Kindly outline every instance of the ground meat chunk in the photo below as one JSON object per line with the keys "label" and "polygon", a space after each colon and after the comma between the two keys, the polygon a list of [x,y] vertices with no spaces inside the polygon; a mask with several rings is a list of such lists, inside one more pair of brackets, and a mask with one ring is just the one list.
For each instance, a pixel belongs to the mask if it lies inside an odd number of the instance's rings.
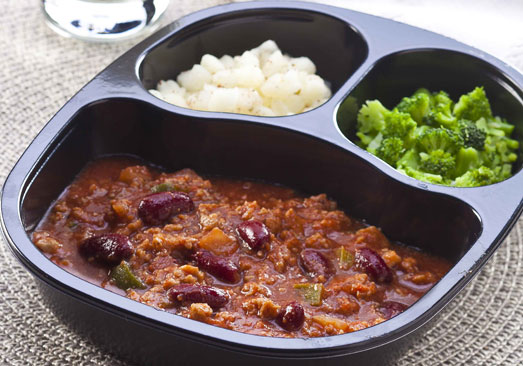
{"label": "ground meat chunk", "polygon": [[413,273],[417,271],[417,262],[415,258],[411,257],[406,257],[401,261],[401,265],[400,266],[402,270],[409,273]]}
{"label": "ground meat chunk", "polygon": [[279,306],[269,299],[258,297],[260,298],[256,298],[247,300],[242,303],[242,307],[247,315],[255,315],[263,319],[275,319],[281,306]]}
{"label": "ground meat chunk", "polygon": [[382,253],[381,252],[381,256],[387,265],[388,267],[392,268],[396,266],[400,263],[401,263],[402,258],[393,250],[384,249]]}
{"label": "ground meat chunk", "polygon": [[62,246],[59,241],[53,238],[49,233],[44,231],[45,232],[35,232],[33,235],[33,241],[36,246],[42,251],[46,253],[53,254],[57,252]]}
{"label": "ground meat chunk", "polygon": [[359,304],[354,300],[348,297],[336,297],[336,304],[334,310],[337,313],[344,315],[350,315],[358,312],[360,308]]}
{"label": "ground meat chunk", "polygon": [[375,282],[371,281],[367,274],[361,273],[351,276],[345,278],[345,281],[332,284],[327,288],[336,292],[342,291],[355,297],[359,299],[367,299],[372,297],[377,291],[377,286]]}
{"label": "ground meat chunk", "polygon": [[133,220],[134,216],[130,213],[131,207],[131,203],[129,200],[125,199],[120,199],[122,200],[115,200],[111,201],[111,206],[113,210],[119,219],[123,221],[129,221]]}
{"label": "ground meat chunk", "polygon": [[208,304],[204,303],[194,303],[190,305],[190,310],[189,317],[192,319],[201,321],[205,321],[210,317],[212,316],[213,311],[212,309]]}
{"label": "ground meat chunk", "polygon": [[144,166],[131,166],[121,170],[119,177],[120,181],[128,184],[135,187],[140,187],[144,185],[147,181],[151,180],[151,176],[150,172],[148,168]]}
{"label": "ground meat chunk", "polygon": [[424,272],[412,273],[408,273],[408,274],[404,276],[404,280],[410,281],[418,285],[425,285],[431,283],[433,283],[436,279],[434,274],[428,271],[422,271]]}
{"label": "ground meat chunk", "polygon": [[361,248],[365,247],[373,249],[377,251],[383,248],[389,248],[390,244],[387,239],[379,229],[373,226],[370,226],[365,228],[361,229],[356,232],[354,240],[357,248]]}

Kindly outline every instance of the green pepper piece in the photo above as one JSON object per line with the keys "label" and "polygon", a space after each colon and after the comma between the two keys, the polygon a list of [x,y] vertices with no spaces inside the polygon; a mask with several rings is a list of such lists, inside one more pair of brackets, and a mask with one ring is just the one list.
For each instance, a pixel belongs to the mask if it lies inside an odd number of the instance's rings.
{"label": "green pepper piece", "polygon": [[173,191],[177,190],[177,187],[173,184],[170,182],[166,182],[162,183],[152,187],[151,190],[154,193],[165,192],[169,191]]}
{"label": "green pepper piece", "polygon": [[126,290],[130,288],[136,288],[143,289],[147,287],[144,284],[131,270],[128,264],[124,260],[120,264],[112,269],[109,276],[111,280],[115,285],[121,289]]}
{"label": "green pepper piece", "polygon": [[78,222],[73,220],[67,223],[67,226],[72,230],[73,230],[78,226]]}
{"label": "green pepper piece", "polygon": [[353,265],[354,261],[354,257],[352,253],[347,250],[343,246],[339,248],[338,248],[336,252],[337,252],[338,261],[339,265],[340,268],[345,270],[350,268]]}
{"label": "green pepper piece", "polygon": [[303,297],[309,303],[314,306],[318,306],[321,305],[324,292],[324,287],[322,284],[318,283],[313,284],[309,283],[302,283],[298,284],[295,284],[294,287]]}

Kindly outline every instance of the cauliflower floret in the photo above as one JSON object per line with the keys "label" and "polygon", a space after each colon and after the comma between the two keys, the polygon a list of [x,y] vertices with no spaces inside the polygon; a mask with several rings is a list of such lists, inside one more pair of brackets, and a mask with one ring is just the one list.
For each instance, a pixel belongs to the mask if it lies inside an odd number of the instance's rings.
{"label": "cauliflower floret", "polygon": [[176,80],[160,81],[156,90],[150,90],[151,94],[169,103],[183,107],[200,110],[247,114],[265,116],[281,116],[301,113],[322,104],[332,94],[322,78],[315,74],[316,68],[312,60],[306,57],[293,58],[282,53],[274,41],[268,40],[257,47],[236,56],[225,55],[220,58],[207,54],[202,57],[200,63],[195,65],[190,69],[179,74]]}
{"label": "cauliflower floret", "polygon": [[207,54],[202,57],[200,64],[211,73],[213,74],[217,72],[225,69],[225,67],[223,63],[219,59],[212,55],[208,54]]}
{"label": "cauliflower floret", "polygon": [[178,83],[188,91],[197,91],[202,89],[205,84],[211,82],[212,76],[210,72],[202,66],[196,63],[191,70],[180,73],[177,79]]}

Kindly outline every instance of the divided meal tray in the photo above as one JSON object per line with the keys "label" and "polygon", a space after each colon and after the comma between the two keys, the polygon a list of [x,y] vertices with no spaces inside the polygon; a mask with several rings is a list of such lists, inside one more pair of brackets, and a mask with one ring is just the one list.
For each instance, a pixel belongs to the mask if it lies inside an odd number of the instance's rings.
{"label": "divided meal tray", "polygon": [[[43,296],[57,315],[72,327],[106,349],[134,362],[151,365],[221,363],[234,364],[338,364],[349,361],[364,361],[370,364],[391,363],[482,267],[514,225],[523,208],[522,148],[511,178],[497,184],[474,188],[455,188],[424,183],[404,175],[356,145],[354,137],[357,109],[368,99],[380,99],[388,108],[421,87],[447,91],[453,99],[477,86],[484,86],[495,115],[500,115],[516,125],[513,137],[523,144],[523,75],[488,54],[445,37],[386,19],[334,7],[310,3],[273,1],[232,4],[207,9],[181,18],[131,49],[100,73],[63,106],[28,147],[7,178],[2,191],[2,229],[12,252],[37,279]],[[30,234],[51,204],[90,160],[112,154],[130,154],[171,171],[188,167],[201,174],[254,179],[283,184],[308,194],[327,193],[351,216],[380,227],[389,238],[447,258],[454,265],[444,278],[407,310],[388,321],[366,329],[342,335],[305,339],[289,339],[255,336],[213,326],[157,310],[84,281],[53,264],[31,243]],[[264,117],[190,110],[166,103],[147,92],[161,79],[170,79],[199,61],[204,53],[237,55],[262,43],[271,38],[290,56],[307,56],[317,65],[317,73],[329,83],[334,95],[323,105],[306,113],[282,117]]]}

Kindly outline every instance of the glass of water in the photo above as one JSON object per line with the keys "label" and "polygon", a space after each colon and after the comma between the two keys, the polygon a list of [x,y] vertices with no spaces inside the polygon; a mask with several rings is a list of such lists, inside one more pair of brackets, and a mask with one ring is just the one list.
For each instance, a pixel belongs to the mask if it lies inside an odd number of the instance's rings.
{"label": "glass of water", "polygon": [[168,6],[170,0],[42,0],[42,8],[48,24],[55,31],[63,35],[90,41],[115,41],[130,38],[148,30],[153,30],[160,16],[164,13]]}

